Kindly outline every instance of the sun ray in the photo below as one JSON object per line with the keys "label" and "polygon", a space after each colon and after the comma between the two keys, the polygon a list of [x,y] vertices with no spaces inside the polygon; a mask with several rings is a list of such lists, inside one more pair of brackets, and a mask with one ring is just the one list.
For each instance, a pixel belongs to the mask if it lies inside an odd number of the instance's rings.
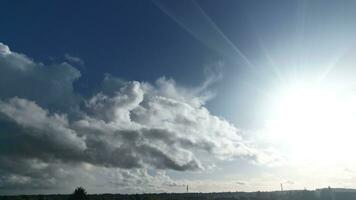
{"label": "sun ray", "polygon": [[185,8],[184,12],[179,12],[170,6],[169,6],[163,1],[157,0],[152,1],[166,14],[175,21],[183,28],[194,37],[207,46],[212,49],[225,55],[241,58],[248,68],[255,70],[255,66],[239,48],[230,40],[204,11],[197,2],[193,1],[186,1],[182,4]]}
{"label": "sun ray", "polygon": [[348,47],[346,47],[336,56],[334,58],[323,70],[320,74],[319,78],[318,76],[318,81],[321,82],[338,66],[342,66],[342,60],[346,58],[352,51],[353,50],[355,49],[356,45],[356,40],[353,41],[349,43],[353,45],[351,45]]}

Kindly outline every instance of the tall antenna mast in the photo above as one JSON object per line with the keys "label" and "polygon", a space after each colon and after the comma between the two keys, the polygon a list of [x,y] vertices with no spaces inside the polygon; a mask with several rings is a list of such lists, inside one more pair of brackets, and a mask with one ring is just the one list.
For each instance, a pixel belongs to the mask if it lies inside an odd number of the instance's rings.
{"label": "tall antenna mast", "polygon": [[189,192],[189,186],[187,184],[186,191],[188,194]]}

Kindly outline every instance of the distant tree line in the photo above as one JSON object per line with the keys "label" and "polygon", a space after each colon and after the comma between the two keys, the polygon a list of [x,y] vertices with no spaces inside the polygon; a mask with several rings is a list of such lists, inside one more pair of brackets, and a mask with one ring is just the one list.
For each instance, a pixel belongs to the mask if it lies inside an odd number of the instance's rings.
{"label": "distant tree line", "polygon": [[170,193],[148,194],[109,194],[93,194],[89,195],[83,187],[77,187],[72,194],[68,195],[29,195],[7,196],[0,196],[0,200],[356,200],[356,192],[332,192],[331,190],[309,191],[307,190],[275,192],[232,192],[210,193]]}

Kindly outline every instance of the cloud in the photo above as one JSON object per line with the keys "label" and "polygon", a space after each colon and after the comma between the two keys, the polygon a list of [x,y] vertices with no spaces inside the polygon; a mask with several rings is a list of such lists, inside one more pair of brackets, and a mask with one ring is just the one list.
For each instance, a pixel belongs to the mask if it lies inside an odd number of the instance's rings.
{"label": "cloud", "polygon": [[215,161],[240,157],[250,160],[258,161],[260,156],[258,151],[248,146],[235,126],[220,117],[214,115],[203,105],[212,96],[208,91],[209,85],[220,78],[220,75],[210,78],[200,86],[193,88],[180,87],[173,79],[160,78],[154,83],[134,81],[125,81],[107,74],[99,88],[91,97],[86,98],[74,92],[73,83],[81,77],[80,72],[68,63],[46,65],[34,61],[22,54],[12,52],[9,47],[1,43],[0,49],[0,190],[7,190],[19,188],[43,188],[65,186],[68,180],[76,180],[91,181],[85,171],[99,179],[101,171],[114,172],[119,173],[119,184],[130,182],[130,187],[141,187],[142,183],[147,186],[158,179],[168,187],[175,184],[164,174],[148,175],[147,170],[161,171],[166,170],[184,171],[189,170],[203,170]]}
{"label": "cloud", "polygon": [[64,57],[68,62],[75,64],[80,64],[78,65],[82,66],[86,63],[80,58],[75,56],[73,56],[69,54],[65,54]]}
{"label": "cloud", "polygon": [[239,185],[246,185],[246,182],[242,181],[236,181],[236,184]]}
{"label": "cloud", "polygon": [[52,110],[57,110],[68,112],[76,107],[80,100],[79,95],[73,92],[73,82],[78,79],[81,75],[78,70],[67,63],[64,62],[59,64],[55,64],[47,66],[41,63],[36,63],[25,55],[14,52],[11,51],[9,47],[1,43],[0,44],[0,98],[4,100],[15,97],[24,98],[35,102],[39,105]]}
{"label": "cloud", "polygon": [[76,165],[76,166],[58,163],[51,163],[47,164],[37,160],[9,160],[7,164],[16,169],[5,172],[0,170],[0,191],[4,194],[28,193],[33,194],[69,193],[78,185],[83,186],[91,193],[132,193],[155,192],[164,192],[172,189],[170,185],[178,185],[178,183],[170,178],[165,171],[159,170],[154,173],[149,173],[147,169],[116,169],[108,168],[87,164]]}
{"label": "cloud", "polygon": [[[133,81],[124,83],[116,89],[116,93],[110,95],[102,93],[97,94],[87,101],[87,117],[75,122],[75,129],[79,132],[92,133],[87,135],[87,141],[96,141],[92,145],[115,146],[116,148],[108,150],[104,155],[112,155],[114,151],[120,151],[122,156],[129,156],[123,160],[134,160],[138,161],[130,164],[134,166],[142,166],[149,165],[161,169],[185,170],[203,168],[197,155],[209,154],[214,157],[223,159],[236,156],[253,156],[253,152],[244,144],[243,140],[239,135],[239,130],[225,120],[211,114],[202,104],[202,100],[193,94],[176,86],[173,81],[162,78],[157,81],[155,85]],[[93,133],[100,133],[100,143],[98,144],[98,135]],[[95,158],[103,158],[103,156],[95,156]]]}
{"label": "cloud", "polygon": [[11,53],[11,52],[8,46],[7,46],[0,42],[0,54],[3,55],[7,55]]}
{"label": "cloud", "polygon": [[[7,148],[5,152],[1,152],[0,155],[4,154],[8,155],[12,153],[23,157],[32,156],[39,158],[44,155],[48,155],[49,157],[62,158],[63,156],[76,154],[86,149],[85,139],[83,136],[79,137],[74,131],[69,128],[68,120],[65,115],[56,114],[49,115],[48,111],[41,108],[33,102],[15,97],[6,102],[0,101],[0,114],[2,115],[3,119],[1,123],[3,126],[7,126],[12,130],[7,133],[3,130],[2,135],[9,142],[22,145],[12,148]],[[24,138],[28,138],[25,141]]]}

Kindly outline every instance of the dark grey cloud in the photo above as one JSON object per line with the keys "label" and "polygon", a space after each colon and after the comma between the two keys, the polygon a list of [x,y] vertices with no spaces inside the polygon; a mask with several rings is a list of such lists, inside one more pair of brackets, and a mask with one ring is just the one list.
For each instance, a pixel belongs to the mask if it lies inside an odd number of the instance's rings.
{"label": "dark grey cloud", "polygon": [[98,176],[100,172],[91,170],[117,170],[116,176],[120,176],[118,184],[129,182],[131,188],[155,181],[168,186],[174,184],[166,175],[151,176],[144,170],[203,170],[207,164],[215,159],[227,159],[238,157],[258,160],[258,151],[246,145],[237,128],[225,120],[210,113],[204,104],[213,94],[206,91],[209,85],[220,77],[210,78],[200,86],[195,88],[185,88],[178,85],[172,79],[160,78],[154,84],[134,81],[127,81],[106,75],[101,86],[90,98],[86,99],[73,92],[73,84],[80,76],[80,72],[68,63],[55,64],[48,66],[34,61],[22,54],[12,52],[5,44],[0,44],[0,189],[6,190],[20,188],[29,188],[64,187],[69,180],[87,180],[89,175]]}

